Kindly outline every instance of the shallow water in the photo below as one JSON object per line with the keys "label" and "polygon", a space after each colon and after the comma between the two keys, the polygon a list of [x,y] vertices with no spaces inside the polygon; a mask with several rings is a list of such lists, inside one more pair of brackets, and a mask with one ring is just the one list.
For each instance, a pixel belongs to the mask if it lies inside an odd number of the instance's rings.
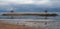
{"label": "shallow water", "polygon": [[[50,29],[60,29],[60,21],[52,20],[44,20],[38,19],[40,20],[34,19],[36,20],[32,19],[34,20],[30,19],[0,19],[1,20],[3,20],[3,22],[8,22],[6,23],[13,24],[22,25],[26,24],[25,25],[33,27],[40,27]],[[24,22],[27,21],[44,21],[44,23],[35,23],[35,24],[32,22]],[[45,23],[45,22],[47,22],[46,26]],[[18,23],[20,24],[17,24]]]}
{"label": "shallow water", "polygon": [[[0,19],[45,19],[46,17],[44,16],[0,16]],[[60,20],[60,16],[51,16],[53,17],[48,17],[46,18],[48,19],[59,20]]]}

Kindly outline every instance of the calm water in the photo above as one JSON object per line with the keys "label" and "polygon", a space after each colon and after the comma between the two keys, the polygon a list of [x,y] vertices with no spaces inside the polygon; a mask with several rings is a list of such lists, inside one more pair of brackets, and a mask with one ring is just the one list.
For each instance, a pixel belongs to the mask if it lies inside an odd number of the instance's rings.
{"label": "calm water", "polygon": [[[0,16],[0,19],[45,19],[45,16]],[[50,17],[47,17],[47,19],[59,20],[60,20],[60,16],[54,16]]]}

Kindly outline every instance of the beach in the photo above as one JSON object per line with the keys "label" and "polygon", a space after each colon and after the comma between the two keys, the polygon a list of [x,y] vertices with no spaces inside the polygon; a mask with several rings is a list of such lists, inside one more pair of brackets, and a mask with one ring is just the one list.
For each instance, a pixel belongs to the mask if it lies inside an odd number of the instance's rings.
{"label": "beach", "polygon": [[45,29],[43,28],[37,27],[39,28],[33,27],[22,25],[10,24],[6,22],[0,21],[0,29]]}
{"label": "beach", "polygon": [[60,29],[60,21],[50,20],[34,20],[30,19],[26,20],[27,19],[20,19],[22,20],[18,19],[0,19],[0,29]]}

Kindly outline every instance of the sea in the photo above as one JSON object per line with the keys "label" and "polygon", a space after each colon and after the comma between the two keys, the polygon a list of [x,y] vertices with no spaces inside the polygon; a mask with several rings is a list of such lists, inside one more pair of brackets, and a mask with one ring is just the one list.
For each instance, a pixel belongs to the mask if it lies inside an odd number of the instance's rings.
{"label": "sea", "polygon": [[57,16],[46,16],[48,17],[44,16],[31,16],[33,15],[29,16],[4,16],[0,15],[0,20],[3,20],[12,22],[16,21],[14,22],[20,21],[20,22],[24,20],[24,21],[28,20],[32,21],[33,20],[37,21],[36,20],[40,21],[38,20],[43,21],[41,20],[47,21],[45,20],[50,21],[52,21],[50,20],[56,21],[50,24],[45,26],[44,24],[44,28],[45,27],[48,29],[60,29],[60,12],[56,13],[59,15]]}
{"label": "sea", "polygon": [[[60,16],[49,16],[51,17],[47,16],[48,17],[44,16],[34,16],[30,15],[32,16],[0,16],[0,19],[34,19],[32,20],[38,19],[36,20],[40,19],[48,20],[49,19],[54,20],[58,20],[59,21],[60,20]],[[47,19],[45,19],[45,18],[46,18]]]}

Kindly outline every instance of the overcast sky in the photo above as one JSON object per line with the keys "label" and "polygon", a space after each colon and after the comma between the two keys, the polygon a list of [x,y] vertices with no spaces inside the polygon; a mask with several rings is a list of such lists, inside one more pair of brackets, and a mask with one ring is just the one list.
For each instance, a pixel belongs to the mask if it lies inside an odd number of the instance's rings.
{"label": "overcast sky", "polygon": [[[18,7],[19,7],[21,6],[19,4],[33,4],[37,6],[39,8],[60,8],[60,0],[0,0],[0,10],[5,10],[2,8],[5,8],[7,10],[13,10],[17,9],[13,6],[10,5],[12,4],[16,5],[14,4],[19,5]],[[31,7],[24,6],[26,7],[27,7],[27,11],[28,10],[33,11],[36,9],[32,10],[34,9],[28,9],[29,8]],[[34,7],[33,5],[32,8]],[[22,7],[23,7],[22,5],[21,8]],[[6,7],[7,6],[9,7]],[[22,9],[23,9],[24,8],[22,8]]]}
{"label": "overcast sky", "polygon": [[0,0],[0,5],[8,5],[12,3],[15,4],[35,4],[39,6],[42,5],[52,7],[60,7],[60,0]]}
{"label": "overcast sky", "polygon": [[53,3],[59,3],[60,1],[60,0],[0,0],[0,4],[4,3],[2,4],[13,3],[24,4],[42,4]]}

